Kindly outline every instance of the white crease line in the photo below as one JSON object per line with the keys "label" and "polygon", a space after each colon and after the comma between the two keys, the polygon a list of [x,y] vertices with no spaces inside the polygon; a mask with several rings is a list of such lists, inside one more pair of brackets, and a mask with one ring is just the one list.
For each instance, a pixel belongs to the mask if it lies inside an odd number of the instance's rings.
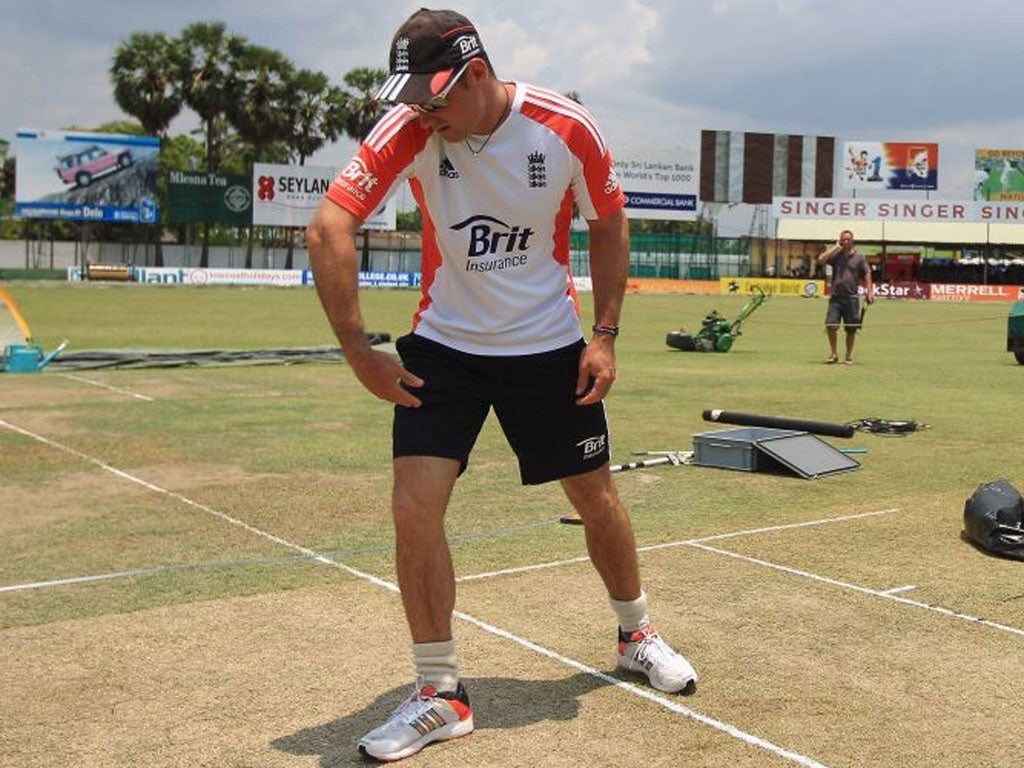
{"label": "white crease line", "polygon": [[[897,512],[897,508],[788,524],[737,531],[692,539],[641,546],[637,547],[637,552],[647,552],[690,545],[707,541],[814,526],[859,519]],[[471,581],[559,567],[573,564],[589,562],[589,557],[580,557],[487,572],[459,577],[458,582]]]}
{"label": "white crease line", "polygon": [[896,587],[886,590],[882,590],[883,594],[888,595],[892,595],[909,591],[916,589],[916,585],[905,585],[907,586]]}
{"label": "white crease line", "polygon": [[[791,762],[810,768],[829,768],[825,764],[748,733],[728,723],[715,719],[669,700],[648,690],[620,680],[589,666],[487,623],[461,611],[453,611],[455,617],[498,637],[503,638],[637,696],[657,704],[668,710],[720,731],[751,746],[765,750]],[[143,480],[74,449],[18,427],[0,419],[1,426],[87,461],[121,478],[172,498],[275,543],[302,553],[324,564],[338,568],[356,577],[394,593],[399,593],[397,585],[353,568],[257,528],[224,513]]]}
{"label": "white crease line", "polygon": [[502,576],[511,575],[559,567],[567,565],[582,563],[590,563],[588,555],[575,558],[567,559],[505,569],[462,576],[456,579],[457,582],[466,582],[491,578]]}
{"label": "white crease line", "polygon": [[455,610],[454,615],[458,618],[498,637],[506,639],[527,649],[577,670],[634,695],[657,704],[668,710],[694,720],[699,723],[723,732],[739,740],[772,753],[786,760],[811,768],[828,768],[825,765],[809,757],[796,753],[741,730],[732,725],[703,714],[656,693],[649,689],[618,679],[569,657],[563,655],[475,618],[476,617]]}
{"label": "white crease line", "polygon": [[4,586],[0,586],[0,593],[19,591],[74,584],[87,583],[110,580],[140,575],[149,575],[158,569],[136,569],[126,571],[104,574],[69,578],[39,582]]}
{"label": "white crease line", "polygon": [[834,586],[868,595],[887,599],[906,605],[923,609],[953,618],[963,620],[1024,637],[1024,629],[1009,626],[970,615],[957,612],[950,609],[900,597],[886,592],[822,576],[809,572],[709,546],[694,541],[690,546],[713,553],[726,556]]}
{"label": "white crease line", "polygon": [[718,534],[691,540],[695,542],[702,542],[755,534],[795,529],[799,528],[860,519],[894,513],[899,511],[899,507],[887,509],[809,521],[739,531],[731,533]]}
{"label": "white crease line", "polygon": [[101,382],[90,379],[84,377],[66,373],[60,373],[59,376],[73,380],[85,383],[111,391],[116,393],[130,396],[145,401],[153,402],[155,399],[138,393],[112,386]]}

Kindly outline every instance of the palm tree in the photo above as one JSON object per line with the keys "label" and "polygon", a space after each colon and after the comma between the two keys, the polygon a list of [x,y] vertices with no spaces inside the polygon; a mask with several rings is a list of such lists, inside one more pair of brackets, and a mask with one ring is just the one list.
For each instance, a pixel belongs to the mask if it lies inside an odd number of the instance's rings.
{"label": "palm tree", "polygon": [[[293,156],[298,156],[299,166],[326,143],[335,141],[343,129],[346,112],[347,97],[339,86],[331,85],[327,76],[322,73],[303,69],[295,72],[288,90],[288,108],[289,136],[287,144]],[[294,261],[294,228],[288,228],[285,269],[292,269]]]}
{"label": "palm tree", "polygon": [[[206,171],[210,173],[218,171],[224,155],[225,138],[222,134],[223,118],[230,95],[229,90],[232,60],[228,50],[245,39],[227,32],[224,22],[196,22],[186,27],[182,32],[181,41],[186,53],[184,66],[179,75],[184,84],[183,93],[185,102],[203,121],[206,151]],[[206,268],[209,264],[209,224],[204,224],[200,265]]]}
{"label": "palm tree", "polygon": [[362,141],[386,110],[386,106],[377,101],[375,96],[387,77],[386,70],[363,67],[351,70],[343,76],[343,80],[350,90],[348,97],[348,115],[345,121],[344,129],[347,136],[358,142]]}
{"label": "palm tree", "polygon": [[[288,107],[290,98],[289,91],[294,71],[292,63],[278,51],[237,41],[229,49],[233,61],[230,88],[231,97],[226,106],[227,117],[239,134],[252,148],[252,162],[260,162],[273,145],[288,138],[290,124]],[[253,232],[250,226],[246,258],[246,269],[252,268],[252,252]]]}
{"label": "palm tree", "polygon": [[344,127],[347,111],[348,99],[340,87],[331,84],[325,74],[303,69],[294,73],[289,89],[288,116],[290,127],[290,136],[287,143],[301,164],[325,144],[337,140]]}
{"label": "palm tree", "polygon": [[147,133],[165,139],[171,121],[179,114],[183,105],[183,95],[180,81],[175,76],[181,65],[184,53],[180,43],[161,33],[134,33],[116,48],[110,73],[114,86],[114,99],[123,111],[137,119]]}
{"label": "palm tree", "polygon": [[[114,98],[123,111],[137,119],[146,133],[158,136],[162,141],[166,139],[170,123],[181,111],[183,100],[180,81],[175,75],[180,69],[184,54],[181,44],[162,33],[134,33],[115,49],[110,75],[114,85]],[[153,230],[156,266],[164,266],[160,237],[161,228],[158,224]]]}
{"label": "palm tree", "polygon": [[[355,68],[344,75],[343,80],[351,90],[347,95],[347,114],[344,127],[346,135],[357,142],[361,142],[384,113],[387,107],[375,99],[376,94],[387,77],[387,72],[381,69],[363,68]],[[369,250],[369,232],[363,228],[361,270],[368,270],[370,265]]]}

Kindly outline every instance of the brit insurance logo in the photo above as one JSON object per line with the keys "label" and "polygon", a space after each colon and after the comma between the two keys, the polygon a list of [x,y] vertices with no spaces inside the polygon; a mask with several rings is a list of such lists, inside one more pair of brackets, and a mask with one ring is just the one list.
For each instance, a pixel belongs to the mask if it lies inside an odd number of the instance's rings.
{"label": "brit insurance logo", "polygon": [[337,177],[337,181],[360,200],[365,200],[369,192],[379,183],[379,179],[368,170],[362,158],[357,156],[350,161]]}
{"label": "brit insurance logo", "polygon": [[598,456],[605,450],[607,443],[607,434],[602,434],[593,437],[589,437],[577,443],[577,447],[581,448],[584,460],[589,460]]}
{"label": "brit insurance logo", "polygon": [[614,167],[610,167],[604,188],[605,195],[612,195],[619,187],[619,182]]}
{"label": "brit insurance logo", "polygon": [[452,230],[459,232],[466,231],[469,239],[467,250],[466,271],[473,272],[500,271],[526,265],[531,238],[535,233],[531,228],[518,225],[510,225],[492,216],[475,215],[451,226]]}
{"label": "brit insurance logo", "polygon": [[467,61],[475,56],[479,55],[481,49],[479,41],[474,34],[460,36],[451,45],[458,50],[462,61]]}

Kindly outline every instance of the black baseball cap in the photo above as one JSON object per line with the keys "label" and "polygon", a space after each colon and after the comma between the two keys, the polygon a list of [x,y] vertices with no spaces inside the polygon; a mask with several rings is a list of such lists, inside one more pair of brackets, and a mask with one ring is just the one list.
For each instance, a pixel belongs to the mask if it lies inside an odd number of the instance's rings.
{"label": "black baseball cap", "polygon": [[463,15],[451,10],[432,10],[422,7],[400,27],[393,40],[390,55],[390,74],[375,97],[380,100],[415,104],[425,102],[442,91],[465,63],[474,58],[487,58],[475,26]]}

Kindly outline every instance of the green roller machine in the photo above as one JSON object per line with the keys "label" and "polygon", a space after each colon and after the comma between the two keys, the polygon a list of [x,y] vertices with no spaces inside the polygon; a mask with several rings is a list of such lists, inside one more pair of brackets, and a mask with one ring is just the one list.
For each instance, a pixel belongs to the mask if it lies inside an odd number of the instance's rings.
{"label": "green roller machine", "polygon": [[1024,301],[1018,301],[1012,306],[1008,320],[1007,333],[1007,351],[1013,352],[1018,363],[1024,365]]}
{"label": "green roller machine", "polygon": [[750,297],[734,320],[730,321],[713,309],[703,319],[701,328],[695,335],[682,330],[667,333],[666,342],[669,347],[682,351],[727,352],[732,348],[735,338],[741,335],[741,324],[768,299],[769,295],[756,286],[752,289]]}

